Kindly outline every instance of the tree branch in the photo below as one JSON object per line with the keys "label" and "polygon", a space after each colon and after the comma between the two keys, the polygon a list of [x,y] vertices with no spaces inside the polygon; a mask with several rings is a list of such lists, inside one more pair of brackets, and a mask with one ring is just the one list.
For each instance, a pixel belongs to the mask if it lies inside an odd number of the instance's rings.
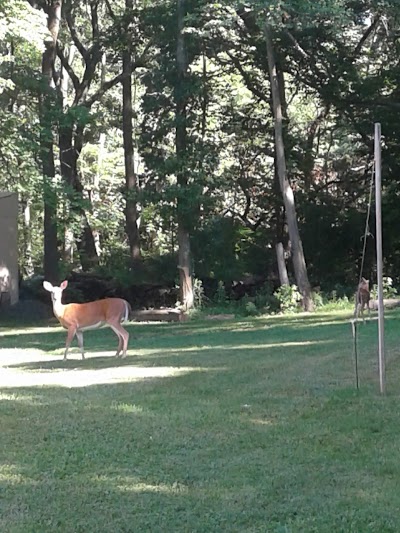
{"label": "tree branch", "polygon": [[353,55],[354,59],[360,53],[363,46],[371,34],[377,26],[382,16],[378,15],[377,15],[372,23],[367,29],[362,36],[359,42],[354,50]]}
{"label": "tree branch", "polygon": [[262,101],[267,102],[265,103],[270,104],[270,98],[265,95],[257,86],[256,88],[255,82],[252,80],[250,75],[243,67],[240,60],[233,55],[230,51],[225,51],[241,75],[245,83],[247,88],[256,96]]}
{"label": "tree branch", "polygon": [[391,108],[396,110],[400,110],[400,101],[392,100],[388,98],[379,98],[368,100],[361,100],[354,98],[346,98],[341,101],[344,105],[349,105],[360,106],[365,107],[365,106],[373,108],[374,107],[379,106]]}
{"label": "tree branch", "polygon": [[73,18],[70,10],[67,10],[66,15],[66,19],[72,39],[73,40],[76,47],[85,61],[86,61],[88,56],[88,52],[87,50],[80,39],[77,32],[75,28],[75,22]]}
{"label": "tree branch", "polygon": [[64,54],[64,48],[60,42],[61,41],[57,41],[57,54],[61,61],[62,67],[65,69],[69,76],[73,84],[76,93],[79,90],[80,86],[80,82],[78,77],[75,73]]}
{"label": "tree branch", "polygon": [[[126,77],[130,75],[129,73],[124,73],[122,72],[110,80],[104,82],[102,86],[92,95],[82,103],[82,105],[89,108],[97,101],[110,89],[119,83],[121,83]],[[138,68],[146,66],[145,57],[146,52],[150,46],[150,43],[146,47],[145,51],[138,60],[132,62],[131,67],[133,72]]]}
{"label": "tree branch", "polygon": [[99,38],[99,34],[98,13],[98,2],[94,2],[96,3],[91,3],[91,15],[92,35],[92,39],[94,43],[98,42]]}
{"label": "tree branch", "polygon": [[110,0],[105,0],[105,3],[109,13],[110,16],[115,22],[116,16],[113,10],[109,1]]}

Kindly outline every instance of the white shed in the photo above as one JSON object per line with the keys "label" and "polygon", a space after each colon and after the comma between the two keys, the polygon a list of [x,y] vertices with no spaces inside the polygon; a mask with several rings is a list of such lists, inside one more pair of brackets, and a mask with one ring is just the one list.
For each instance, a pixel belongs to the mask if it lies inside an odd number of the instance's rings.
{"label": "white shed", "polygon": [[11,192],[0,192],[0,307],[17,303],[19,295],[18,290],[19,283],[18,262],[18,194]]}

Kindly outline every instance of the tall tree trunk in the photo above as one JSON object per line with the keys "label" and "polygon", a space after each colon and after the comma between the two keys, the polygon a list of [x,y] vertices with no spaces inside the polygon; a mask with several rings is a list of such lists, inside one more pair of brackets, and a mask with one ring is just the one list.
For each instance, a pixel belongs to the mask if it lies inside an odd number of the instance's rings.
{"label": "tall tree trunk", "polygon": [[[73,222],[72,227],[66,229],[65,234],[70,234],[72,229],[82,269],[86,271],[97,265],[99,259],[96,247],[94,235],[86,212],[92,208],[90,198],[85,198],[84,191],[78,169],[78,161],[83,145],[83,126],[75,122],[74,109],[81,105],[87,95],[91,82],[95,76],[96,68],[102,57],[97,38],[93,37],[94,44],[91,49],[91,54],[87,52],[75,33],[66,55],[61,46],[57,51],[62,63],[61,78],[58,87],[64,115],[60,121],[58,129],[61,174],[69,202],[69,213]],[[76,51],[80,51],[85,63],[84,73],[81,82],[75,73],[72,65]],[[91,19],[93,32],[97,34],[98,30],[98,2],[91,2]],[[74,27],[75,21],[71,13],[71,5],[66,3],[65,15],[69,26]],[[67,102],[69,78],[72,82],[73,94],[72,102]]]}
{"label": "tall tree trunk", "polygon": [[180,278],[180,300],[186,310],[190,309],[193,305],[193,291],[191,267],[191,257],[189,223],[189,211],[186,205],[187,192],[185,195],[185,191],[188,181],[186,167],[187,145],[186,115],[187,113],[187,93],[186,80],[187,64],[184,34],[183,35],[185,11],[186,12],[185,0],[177,0],[177,48],[176,52],[177,74],[175,88],[176,118],[176,135],[177,177],[178,186],[180,191],[177,202],[178,228],[179,265],[178,266]]}
{"label": "tall tree trunk", "polygon": [[276,245],[276,252],[278,268],[280,281],[281,285],[289,285],[289,280],[287,271],[286,267],[285,254],[283,245],[280,241]]}
{"label": "tall tree trunk", "polygon": [[98,257],[93,233],[88,220],[85,209],[85,205],[86,201],[83,193],[83,187],[78,175],[77,161],[82,148],[82,140],[83,132],[81,128],[77,126],[75,133],[70,125],[61,125],[59,129],[59,139],[61,170],[61,174],[67,189],[67,193],[70,203],[70,211],[74,219],[74,234],[82,268],[85,271],[89,270],[98,264]]}
{"label": "tall tree trunk", "polygon": [[[93,183],[93,188],[91,194],[91,201],[93,208],[93,214],[95,219],[99,219],[99,209],[101,202],[101,197],[99,193],[100,181],[102,175],[103,169],[103,162],[105,154],[105,149],[106,133],[100,133],[98,147],[97,166],[97,170],[94,176]],[[96,249],[98,256],[100,257],[102,252],[101,245],[100,233],[98,229],[94,229],[93,232]]]}
{"label": "tall tree trunk", "polygon": [[287,174],[283,134],[281,97],[273,44],[268,23],[264,23],[264,33],[267,51],[268,66],[271,88],[272,101],[274,116],[276,165],[285,209],[292,254],[293,264],[297,285],[303,297],[303,306],[306,311],[313,311],[313,304],[310,284],[308,278],[306,264],[301,240],[298,228],[294,194],[288,179]]}
{"label": "tall tree trunk", "polygon": [[24,276],[31,277],[34,273],[32,253],[32,241],[31,218],[31,201],[28,197],[21,201],[23,208],[23,269]]}
{"label": "tall tree trunk", "polygon": [[[124,149],[125,171],[125,199],[126,203],[125,210],[126,230],[129,243],[131,260],[133,264],[138,264],[141,258],[140,237],[138,223],[138,215],[136,199],[138,189],[138,185],[134,162],[133,121],[132,92],[132,56],[131,37],[127,29],[127,42],[123,54],[123,72],[126,76],[122,79],[123,95],[123,135]],[[133,0],[125,0],[126,10],[127,15],[132,14],[133,10]]]}
{"label": "tall tree trunk", "polygon": [[40,144],[43,173],[44,229],[44,262],[43,266],[45,279],[57,284],[59,275],[58,269],[57,228],[57,196],[54,188],[55,170],[52,127],[51,110],[56,100],[55,88],[53,80],[54,64],[56,53],[56,44],[59,31],[61,14],[62,0],[51,0],[47,7],[48,21],[48,27],[51,37],[45,40],[45,50],[42,57],[42,74],[48,85],[41,95],[40,110],[41,132]]}

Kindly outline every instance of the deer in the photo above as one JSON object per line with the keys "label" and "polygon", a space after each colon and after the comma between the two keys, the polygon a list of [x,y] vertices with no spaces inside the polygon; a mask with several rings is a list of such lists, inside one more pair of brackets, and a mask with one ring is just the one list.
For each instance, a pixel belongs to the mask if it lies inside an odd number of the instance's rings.
{"label": "deer", "polygon": [[43,286],[45,290],[51,293],[53,309],[53,313],[60,323],[67,331],[67,335],[63,360],[67,360],[68,350],[75,335],[77,336],[78,344],[82,355],[82,359],[85,359],[83,343],[83,332],[87,330],[99,328],[105,326],[109,327],[118,335],[118,346],[115,357],[119,357],[122,350],[122,358],[125,358],[129,339],[129,334],[120,324],[129,318],[131,311],[131,306],[126,300],[119,298],[107,298],[86,303],[71,303],[64,305],[62,302],[62,294],[68,285],[68,281],[64,280],[59,286],[54,286],[48,281],[43,281]]}
{"label": "deer", "polygon": [[354,317],[357,318],[360,311],[364,322],[365,322],[364,317],[364,307],[366,306],[368,310],[368,315],[370,319],[370,308],[369,304],[370,300],[369,281],[363,277],[362,277],[358,286],[355,298],[355,308]]}

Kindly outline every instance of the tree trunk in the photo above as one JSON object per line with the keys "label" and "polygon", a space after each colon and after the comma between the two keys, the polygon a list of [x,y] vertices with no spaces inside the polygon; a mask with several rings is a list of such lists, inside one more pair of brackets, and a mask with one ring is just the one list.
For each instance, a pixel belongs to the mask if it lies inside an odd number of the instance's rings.
{"label": "tree trunk", "polygon": [[280,242],[276,244],[276,250],[278,269],[279,273],[280,283],[282,285],[289,285],[289,280],[287,271],[285,258],[283,244]]}
{"label": "tree trunk", "polygon": [[[123,54],[123,73],[127,76],[122,79],[123,95],[123,135],[124,149],[125,171],[125,199],[126,203],[125,210],[126,230],[129,243],[131,260],[133,264],[138,264],[141,258],[140,237],[138,223],[138,215],[136,199],[138,188],[137,176],[135,171],[134,160],[133,123],[132,92],[132,60],[131,37],[127,29],[127,42]],[[125,0],[126,10],[127,14],[132,13],[133,9],[133,0]]]}
{"label": "tree trunk", "polygon": [[[105,154],[105,149],[106,133],[100,133],[98,147],[97,166],[97,170],[94,176],[93,183],[93,188],[91,192],[91,203],[92,203],[94,219],[99,219],[99,208],[101,204],[101,197],[99,193],[100,184],[100,180],[102,175],[103,169],[103,162]],[[100,257],[102,253],[100,233],[98,229],[93,229],[93,233],[95,244],[96,250],[99,257]]]}
{"label": "tree trunk", "polygon": [[275,131],[275,157],[278,176],[284,203],[288,228],[289,236],[291,244],[293,264],[297,285],[303,297],[303,306],[306,311],[313,311],[313,303],[304,254],[298,228],[294,194],[288,179],[287,174],[283,134],[282,113],[280,90],[275,59],[273,44],[268,23],[264,23],[264,34],[266,43],[269,74],[270,79]]}
{"label": "tree trunk", "polygon": [[30,277],[34,274],[33,262],[32,253],[32,242],[31,219],[31,202],[28,196],[24,201],[21,202],[23,206],[23,248],[24,246],[23,255],[23,272],[25,276]]}
{"label": "tree trunk", "polygon": [[74,234],[82,268],[85,271],[89,270],[98,264],[98,257],[94,238],[86,213],[84,205],[86,201],[83,194],[83,187],[78,175],[77,162],[82,146],[82,130],[77,126],[75,133],[70,125],[66,126],[61,125],[59,129],[59,141],[60,151],[61,173],[67,190],[67,194],[70,201],[70,211],[72,214],[75,222]]}
{"label": "tree trunk", "polygon": [[187,109],[186,81],[187,63],[185,45],[185,41],[183,32],[184,26],[184,18],[186,10],[185,4],[185,0],[177,0],[177,48],[176,52],[177,74],[175,88],[176,118],[176,135],[177,179],[179,189],[179,193],[177,203],[178,227],[179,264],[178,266],[180,278],[180,299],[186,311],[193,306],[194,297],[193,292],[191,266],[191,257],[189,223],[189,210],[186,205],[187,193],[185,194],[188,182],[186,169],[187,143],[186,117]]}
{"label": "tree trunk", "polygon": [[60,24],[62,0],[52,0],[49,4],[47,9],[48,19],[48,27],[51,37],[45,40],[45,50],[42,56],[42,75],[47,81],[47,86],[41,95],[40,108],[41,135],[40,140],[40,146],[43,174],[44,228],[44,262],[43,266],[45,279],[53,283],[58,283],[58,274],[57,224],[57,197],[54,186],[55,172],[53,140],[51,112],[56,98],[54,82],[53,83],[54,64],[56,53],[56,45]]}
{"label": "tree trunk", "polygon": [[[85,196],[78,170],[78,161],[83,145],[83,134],[84,126],[76,122],[74,110],[83,104],[89,90],[90,85],[96,74],[96,69],[102,57],[98,36],[98,2],[92,2],[91,7],[91,18],[93,34],[93,45],[88,53],[76,34],[72,36],[73,44],[71,42],[67,56],[61,47],[58,52],[62,62],[61,77],[59,83],[59,95],[65,115],[60,119],[58,129],[61,174],[69,203],[69,213],[73,222],[71,227],[66,229],[66,234],[70,233],[72,229],[82,268],[86,271],[97,265],[99,259],[96,247],[94,235],[86,212],[92,208],[90,198]],[[84,70],[81,81],[74,71],[72,65],[76,50],[80,52],[84,60]],[[70,103],[66,101],[69,79],[71,79],[74,93]],[[75,22],[68,4],[65,14],[69,25],[74,26]]]}

